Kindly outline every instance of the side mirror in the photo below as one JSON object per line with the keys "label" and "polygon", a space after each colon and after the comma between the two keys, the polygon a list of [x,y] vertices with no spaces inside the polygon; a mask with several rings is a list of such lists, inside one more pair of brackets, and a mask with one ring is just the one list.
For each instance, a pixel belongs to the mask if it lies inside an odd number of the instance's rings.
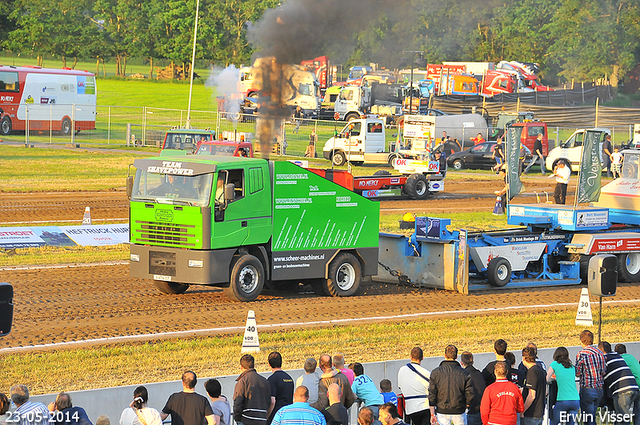
{"label": "side mirror", "polygon": [[134,182],[134,176],[128,176],[126,180],[126,193],[129,200],[131,199],[132,195],[133,186]]}
{"label": "side mirror", "polygon": [[230,183],[225,185],[225,192],[224,190],[225,196],[225,200],[228,202],[233,201],[235,198],[235,185],[232,183]]}
{"label": "side mirror", "polygon": [[12,327],[13,313],[13,287],[9,284],[0,282],[0,337],[8,335],[10,332]]}

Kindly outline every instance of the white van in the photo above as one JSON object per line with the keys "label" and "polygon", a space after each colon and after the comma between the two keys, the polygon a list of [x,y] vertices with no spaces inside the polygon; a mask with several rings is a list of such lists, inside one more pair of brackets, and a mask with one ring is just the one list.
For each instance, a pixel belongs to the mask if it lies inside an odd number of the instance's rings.
{"label": "white van", "polygon": [[[582,150],[584,139],[587,132],[595,132],[600,134],[598,136],[601,147],[604,140],[605,135],[610,134],[610,130],[607,128],[593,128],[591,129],[578,129],[564,142],[560,142],[559,146],[552,149],[547,156],[545,164],[548,170],[553,170],[556,165],[559,161],[563,161],[570,166],[573,172],[578,172],[581,164]],[[602,150],[600,146],[600,153],[602,156]]]}

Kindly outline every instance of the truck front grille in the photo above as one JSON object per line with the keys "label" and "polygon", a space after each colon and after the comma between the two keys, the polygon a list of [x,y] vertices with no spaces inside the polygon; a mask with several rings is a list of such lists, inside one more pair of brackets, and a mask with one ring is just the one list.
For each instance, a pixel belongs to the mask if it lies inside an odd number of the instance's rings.
{"label": "truck front grille", "polygon": [[136,231],[136,243],[143,243],[161,244],[165,245],[194,247],[195,243],[192,242],[195,237],[195,225],[174,224],[142,221],[135,221],[140,227]]}
{"label": "truck front grille", "polygon": [[149,273],[156,275],[170,276],[175,277],[176,275],[176,254],[167,252],[149,251]]}

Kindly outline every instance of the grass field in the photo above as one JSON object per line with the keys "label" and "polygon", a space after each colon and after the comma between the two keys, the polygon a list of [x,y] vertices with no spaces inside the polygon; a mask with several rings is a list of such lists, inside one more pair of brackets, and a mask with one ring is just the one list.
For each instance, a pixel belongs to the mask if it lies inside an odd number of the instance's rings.
{"label": "grass field", "polygon": [[[261,352],[256,357],[256,370],[269,371],[266,361],[267,353],[276,350],[283,354],[283,369],[300,369],[306,358],[328,353],[343,352],[348,362],[368,362],[406,358],[412,347],[421,346],[426,356],[441,356],[446,345],[453,344],[460,350],[468,350],[474,353],[493,351],[493,340],[504,338],[512,351],[517,351],[529,341],[535,341],[539,348],[579,345],[578,334],[581,329],[575,326],[575,309],[562,311],[484,315],[451,319],[407,320],[391,323],[350,326],[335,326],[327,328],[260,333]],[[116,386],[175,380],[187,369],[193,370],[201,377],[239,374],[238,362],[242,340],[241,334],[150,343],[118,345],[96,348],[27,354],[6,355],[0,358],[0,388],[8,388],[17,382],[25,383],[34,394]],[[634,307],[615,307],[615,313],[607,312],[602,329],[606,340],[613,342],[636,340],[640,312]],[[597,324],[591,330],[597,333]]]}

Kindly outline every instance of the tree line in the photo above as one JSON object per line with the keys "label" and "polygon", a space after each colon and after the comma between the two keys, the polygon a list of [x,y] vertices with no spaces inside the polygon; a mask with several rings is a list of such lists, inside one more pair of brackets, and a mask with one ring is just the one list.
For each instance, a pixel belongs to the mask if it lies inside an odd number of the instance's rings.
{"label": "tree line", "polygon": [[[551,84],[573,80],[580,81],[609,80],[614,85],[623,80],[640,60],[640,0],[523,0],[516,2],[496,0],[400,0],[391,3],[393,7],[379,12],[363,30],[354,31],[352,39],[334,45],[327,53],[334,64],[341,63],[347,66],[373,62],[388,68],[398,68],[407,57],[423,56],[428,63],[447,61],[486,61],[515,60],[540,63],[542,79]],[[4,0],[5,6],[0,11],[0,37],[2,49],[16,54],[31,55],[41,62],[44,55],[60,58],[65,63],[80,59],[115,60],[118,75],[125,76],[127,58],[147,58],[152,68],[154,59],[163,59],[188,67],[191,57],[196,0]],[[247,38],[247,30],[269,9],[294,0],[200,0],[197,58],[218,65],[249,63],[254,50]],[[330,27],[331,15],[318,18],[317,25]]]}

